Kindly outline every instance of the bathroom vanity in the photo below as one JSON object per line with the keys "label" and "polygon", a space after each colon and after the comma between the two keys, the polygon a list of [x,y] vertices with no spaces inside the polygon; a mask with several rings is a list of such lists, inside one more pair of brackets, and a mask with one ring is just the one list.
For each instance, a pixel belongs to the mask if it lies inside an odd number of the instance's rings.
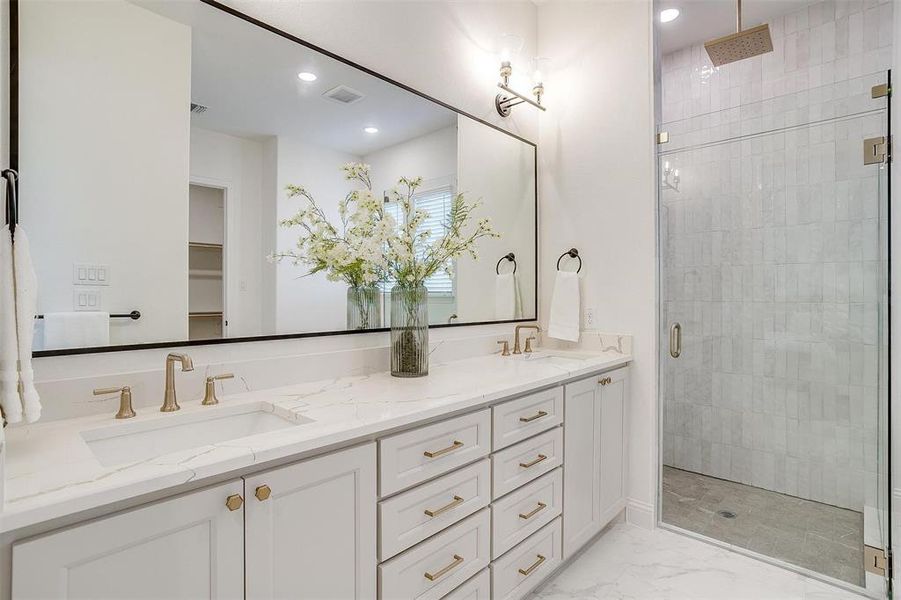
{"label": "bathroom vanity", "polygon": [[[520,357],[483,356],[436,365],[427,379],[399,380],[382,373],[227,396],[216,407],[184,402],[180,413],[146,414],[120,422],[107,415],[50,422],[9,431],[7,501],[2,521],[3,573],[10,573],[12,598],[130,597],[138,587],[143,597],[359,598],[522,598],[624,509],[625,441],[629,355],[615,352],[581,353],[543,351]],[[241,423],[248,414],[283,420],[286,425],[237,439],[225,440],[150,457],[146,442],[167,422],[176,440],[185,426],[202,440],[198,422]],[[110,429],[119,429],[126,443],[109,448]],[[116,460],[116,452],[129,447],[142,456]],[[238,425],[217,428],[245,433]]]}

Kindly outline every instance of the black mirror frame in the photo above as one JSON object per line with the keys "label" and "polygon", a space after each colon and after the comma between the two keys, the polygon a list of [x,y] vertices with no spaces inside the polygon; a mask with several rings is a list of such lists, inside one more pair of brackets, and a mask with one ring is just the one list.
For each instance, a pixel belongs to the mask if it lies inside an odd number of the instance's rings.
{"label": "black mirror frame", "polygon": [[[538,264],[539,248],[538,225],[538,173],[537,144],[518,135],[415,89],[313,44],[214,0],[196,0],[349,66],[441,106],[520,141],[532,147],[535,183],[535,225],[534,238],[535,260],[535,290],[532,306],[535,317],[509,320],[495,320],[460,323],[449,323],[429,325],[430,329],[489,325],[507,323],[534,322],[538,317]],[[198,346],[307,338],[330,336],[388,332],[391,328],[375,328],[366,330],[345,330],[222,338],[203,340],[188,340],[37,351],[33,352],[33,357],[46,357],[179,347]],[[18,0],[9,0],[9,154],[10,168],[18,170],[18,143],[19,137],[18,116],[19,112],[18,75]]]}

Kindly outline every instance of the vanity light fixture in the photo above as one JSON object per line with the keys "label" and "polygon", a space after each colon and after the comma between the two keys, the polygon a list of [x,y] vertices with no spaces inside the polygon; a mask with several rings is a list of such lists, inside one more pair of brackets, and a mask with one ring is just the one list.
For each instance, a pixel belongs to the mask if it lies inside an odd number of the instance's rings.
{"label": "vanity light fixture", "polygon": [[510,79],[513,73],[513,64],[522,46],[522,38],[511,34],[503,34],[500,39],[500,67],[499,71],[500,81],[497,85],[504,93],[497,94],[495,100],[495,107],[499,115],[503,117],[509,116],[514,106],[525,103],[544,111],[547,108],[541,105],[541,99],[544,92],[543,78],[546,71],[547,59],[541,57],[533,59],[533,82],[532,95],[534,100],[526,95],[515,90],[510,87]]}
{"label": "vanity light fixture", "polygon": [[659,19],[661,23],[668,23],[673,21],[679,17],[680,13],[679,9],[675,8],[669,8],[660,11],[659,15]]}
{"label": "vanity light fixture", "polygon": [[379,128],[372,126],[366,126],[363,131],[368,134],[375,134],[379,132]]}
{"label": "vanity light fixture", "polygon": [[663,168],[663,177],[662,184],[665,189],[670,189],[679,193],[680,176],[679,169],[671,167],[669,161],[665,161]]}
{"label": "vanity light fixture", "polygon": [[317,80],[317,75],[311,72],[299,72],[297,76],[301,81],[308,82],[312,82]]}

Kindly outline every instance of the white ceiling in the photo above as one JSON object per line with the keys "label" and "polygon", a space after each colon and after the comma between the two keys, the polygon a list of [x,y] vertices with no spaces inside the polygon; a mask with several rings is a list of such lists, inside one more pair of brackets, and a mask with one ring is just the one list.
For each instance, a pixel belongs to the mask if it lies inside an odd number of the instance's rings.
{"label": "white ceiling", "polygon": [[[735,32],[736,20],[736,0],[656,0],[655,15],[659,46],[662,54],[697,44]],[[744,29],[764,23],[771,19],[800,9],[809,4],[811,0],[742,0],[742,28]],[[669,8],[676,8],[680,10],[680,16],[674,21],[667,23],[660,23],[657,17],[660,11]]]}
{"label": "white ceiling", "polygon": [[[253,138],[276,135],[291,136],[311,144],[330,148],[360,156],[456,124],[456,113],[377,78],[199,2],[172,2],[168,0],[135,0],[136,4],[192,27],[192,64],[191,101],[208,107],[208,112],[192,115],[192,124],[202,128]],[[339,104],[321,95],[338,85],[346,85],[365,95],[364,99],[349,105]],[[302,71],[314,72],[319,78],[314,82],[301,82],[296,75]],[[367,134],[362,129],[368,126],[378,127],[378,134]]]}

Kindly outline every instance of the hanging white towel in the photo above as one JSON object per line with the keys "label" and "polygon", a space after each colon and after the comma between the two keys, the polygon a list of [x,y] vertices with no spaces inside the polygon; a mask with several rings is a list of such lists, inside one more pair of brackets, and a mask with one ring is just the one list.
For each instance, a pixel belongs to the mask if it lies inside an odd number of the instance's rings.
{"label": "hanging white towel", "polygon": [[579,279],[577,273],[570,271],[557,271],[551,304],[548,335],[553,338],[577,342],[580,337],[580,300]]}
{"label": "hanging white towel", "polygon": [[512,273],[505,273],[496,275],[495,296],[495,318],[498,320],[510,320],[518,318],[518,314],[521,309],[517,277]]}
{"label": "hanging white towel", "polygon": [[3,226],[0,230],[0,403],[7,422],[16,423],[22,420],[22,407],[18,389],[18,349],[16,328],[15,293],[12,239],[8,226]]}
{"label": "hanging white towel", "polygon": [[13,243],[14,270],[15,282],[16,327],[17,337],[19,388],[25,420],[30,423],[39,420],[41,413],[40,398],[34,384],[34,373],[32,367],[32,354],[34,334],[34,322],[37,311],[37,280],[31,258],[29,241],[24,229],[19,224],[15,231]]}
{"label": "hanging white towel", "polygon": [[109,312],[68,312],[46,313],[44,317],[44,348],[49,349],[104,346],[109,344]]}

